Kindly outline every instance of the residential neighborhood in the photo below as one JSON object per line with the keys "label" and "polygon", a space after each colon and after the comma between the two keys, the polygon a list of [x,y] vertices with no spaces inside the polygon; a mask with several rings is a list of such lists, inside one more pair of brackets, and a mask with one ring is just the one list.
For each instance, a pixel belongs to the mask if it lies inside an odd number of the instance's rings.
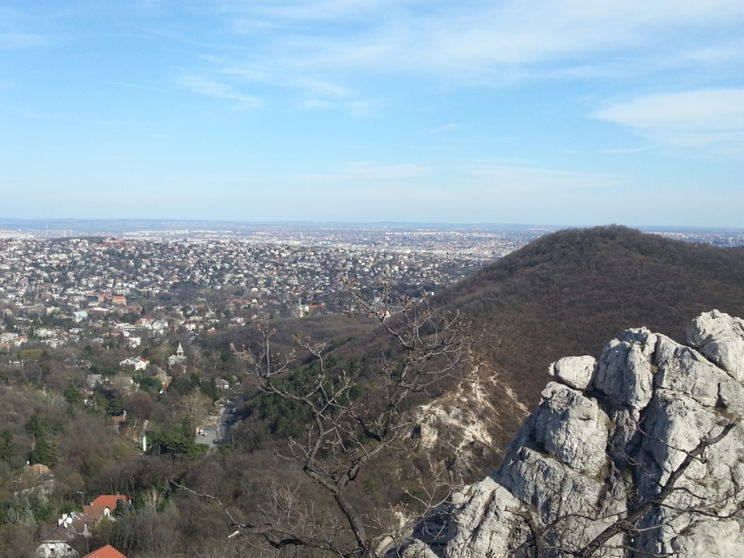
{"label": "residential neighborhood", "polygon": [[[96,497],[87,505],[83,505],[83,511],[65,513],[56,519],[56,526],[53,522],[41,527],[43,540],[36,550],[36,556],[40,558],[76,558],[81,555],[70,545],[84,541],[91,538],[94,529],[103,521],[115,521],[117,513],[125,512],[131,504],[131,500],[125,495],[116,495],[107,494]],[[85,556],[124,556],[108,545]]]}

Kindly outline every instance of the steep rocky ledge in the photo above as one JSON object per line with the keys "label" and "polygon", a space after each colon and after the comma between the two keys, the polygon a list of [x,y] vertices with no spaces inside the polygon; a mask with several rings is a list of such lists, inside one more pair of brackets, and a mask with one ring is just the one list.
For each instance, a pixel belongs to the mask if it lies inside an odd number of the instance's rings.
{"label": "steep rocky ledge", "polygon": [[547,370],[552,380],[543,391],[538,409],[527,419],[510,446],[500,469],[485,479],[455,493],[450,506],[442,508],[417,527],[414,538],[399,552],[407,558],[464,557],[500,558],[510,556],[639,556],[721,557],[744,556],[744,427],[744,321],[714,310],[696,317],[687,329],[688,347],[644,328],[629,330],[606,345],[598,361],[588,356],[562,358]]}

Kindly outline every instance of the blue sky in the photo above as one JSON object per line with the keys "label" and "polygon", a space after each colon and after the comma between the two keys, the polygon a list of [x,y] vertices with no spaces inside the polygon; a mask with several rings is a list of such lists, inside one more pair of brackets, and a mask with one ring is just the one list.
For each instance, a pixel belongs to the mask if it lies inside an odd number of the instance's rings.
{"label": "blue sky", "polygon": [[578,225],[620,223],[632,225],[744,226],[744,3],[740,0],[543,0],[488,1],[476,0],[248,0],[4,1],[0,13],[0,218],[189,218],[243,220],[479,222]]}

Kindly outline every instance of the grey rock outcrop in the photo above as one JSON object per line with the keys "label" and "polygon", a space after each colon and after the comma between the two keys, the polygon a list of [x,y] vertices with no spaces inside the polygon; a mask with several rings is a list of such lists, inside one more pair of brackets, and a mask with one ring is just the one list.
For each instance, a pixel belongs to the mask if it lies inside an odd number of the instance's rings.
{"label": "grey rock outcrop", "polygon": [[554,376],[556,380],[578,390],[586,389],[590,382],[594,374],[597,364],[595,359],[590,356],[580,356],[576,357],[565,357],[550,365],[547,375]]}
{"label": "grey rock outcrop", "polygon": [[512,556],[589,556],[581,553],[600,532],[624,519],[626,523],[593,556],[614,557],[661,555],[726,557],[744,555],[744,385],[744,321],[714,310],[696,317],[688,329],[687,347],[644,328],[629,330],[606,345],[597,361],[590,357],[568,357],[550,365],[551,382],[544,389],[538,409],[527,419],[510,446],[500,469],[485,479],[454,494],[451,504],[421,523],[409,544],[397,551],[407,558],[504,558]]}
{"label": "grey rock outcrop", "polygon": [[687,332],[688,341],[707,357],[732,375],[734,379],[740,382],[744,382],[744,360],[740,359],[744,351],[744,320],[732,317],[727,314],[715,310],[699,315],[689,326]]}

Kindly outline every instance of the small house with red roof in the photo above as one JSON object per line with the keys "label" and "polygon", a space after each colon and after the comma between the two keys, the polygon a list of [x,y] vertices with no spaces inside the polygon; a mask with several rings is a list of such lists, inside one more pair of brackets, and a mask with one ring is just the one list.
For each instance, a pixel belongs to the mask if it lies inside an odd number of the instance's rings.
{"label": "small house with red roof", "polygon": [[117,504],[121,499],[124,506],[129,505],[130,501],[128,496],[119,494],[113,495],[106,494],[108,495],[100,495],[91,502],[90,507],[93,508],[107,509],[111,514],[116,510]]}
{"label": "small house with red roof", "polygon": [[83,558],[128,558],[120,552],[110,545],[107,545],[103,547],[90,553],[85,555]]}

